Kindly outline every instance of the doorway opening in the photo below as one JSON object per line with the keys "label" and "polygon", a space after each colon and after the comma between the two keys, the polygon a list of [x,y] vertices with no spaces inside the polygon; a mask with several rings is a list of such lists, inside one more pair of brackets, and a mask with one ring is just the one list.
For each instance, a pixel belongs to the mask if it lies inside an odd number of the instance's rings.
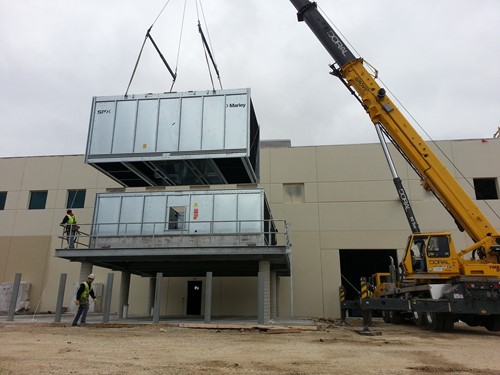
{"label": "doorway opening", "polygon": [[202,290],[202,281],[188,281],[187,302],[186,315],[201,315]]}
{"label": "doorway opening", "polygon": [[397,250],[378,250],[340,250],[339,254],[340,258],[341,282],[345,289],[346,300],[359,300],[360,282],[361,277],[369,277],[375,273],[382,272],[389,272],[390,258],[391,256],[397,266],[398,262],[397,255]]}

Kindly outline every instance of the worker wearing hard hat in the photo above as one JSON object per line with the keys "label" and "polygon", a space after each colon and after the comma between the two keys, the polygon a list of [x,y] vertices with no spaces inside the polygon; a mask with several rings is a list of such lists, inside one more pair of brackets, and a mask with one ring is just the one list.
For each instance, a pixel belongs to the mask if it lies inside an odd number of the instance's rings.
{"label": "worker wearing hard hat", "polygon": [[89,274],[86,281],[82,282],[76,294],[76,298],[75,302],[78,307],[77,312],[72,323],[72,326],[78,326],[78,321],[81,316],[81,324],[84,325],[86,324],[86,319],[87,315],[90,305],[90,297],[92,297],[95,301],[96,297],[92,287],[92,283],[95,278],[94,274]]}

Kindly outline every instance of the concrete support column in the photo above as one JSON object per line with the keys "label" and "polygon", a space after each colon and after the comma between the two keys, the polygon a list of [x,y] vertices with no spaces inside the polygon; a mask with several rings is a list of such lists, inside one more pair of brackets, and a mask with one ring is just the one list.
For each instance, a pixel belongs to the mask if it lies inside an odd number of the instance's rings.
{"label": "concrete support column", "polygon": [[10,303],[9,308],[7,321],[13,321],[14,319],[15,312],[17,301],[19,290],[20,287],[22,274],[20,273],[16,273],[15,276],[14,282],[12,288]]}
{"label": "concrete support column", "polygon": [[259,262],[258,293],[258,324],[266,324],[271,319],[270,306],[271,308],[270,299],[270,261],[266,260],[261,260]]}
{"label": "concrete support column", "polygon": [[128,303],[130,286],[130,282],[131,276],[130,272],[121,272],[121,279],[119,295],[118,308],[118,318],[122,319],[126,319],[128,315]]}
{"label": "concrete support column", "polygon": [[206,323],[211,323],[211,319],[212,299],[212,272],[207,272],[206,274],[205,291],[205,301],[204,322]]}
{"label": "concrete support column", "polygon": [[277,275],[275,271],[271,271],[270,274],[270,315],[271,319],[276,319],[277,317],[277,302],[278,302],[276,297],[277,279]]}
{"label": "concrete support column", "polygon": [[276,291],[275,289],[276,295],[276,317],[280,317],[281,316],[280,309],[280,291],[281,279],[280,277],[276,277]]}
{"label": "concrete support column", "polygon": [[105,295],[104,304],[103,323],[105,323],[109,322],[110,313],[111,307],[112,294],[114,275],[113,273],[108,273]]}
{"label": "concrete support column", "polygon": [[149,291],[148,300],[147,311],[147,315],[152,316],[153,314],[154,301],[155,297],[155,292],[156,278],[152,277],[150,278],[149,279]]}
{"label": "concrete support column", "polygon": [[60,280],[59,284],[58,295],[56,305],[55,322],[59,322],[61,321],[62,311],[64,296],[65,289],[67,277],[67,273],[62,273],[60,276]]}
{"label": "concrete support column", "polygon": [[161,286],[163,277],[163,273],[157,273],[156,277],[155,294],[154,302],[153,315],[153,323],[159,323],[160,318],[161,296]]}
{"label": "concrete support column", "polygon": [[93,265],[92,263],[88,262],[81,262],[80,272],[79,283],[80,283],[87,280],[88,275],[92,273]]}

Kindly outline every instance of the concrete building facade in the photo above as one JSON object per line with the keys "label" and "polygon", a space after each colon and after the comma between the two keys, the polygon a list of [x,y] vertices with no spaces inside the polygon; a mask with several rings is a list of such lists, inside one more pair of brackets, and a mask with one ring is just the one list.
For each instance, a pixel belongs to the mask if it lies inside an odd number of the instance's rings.
{"label": "concrete building facade", "polygon": [[[260,184],[202,186],[203,189],[227,189],[262,187],[265,191],[274,219],[285,220],[291,226],[292,260],[291,276],[280,281],[272,292],[279,296],[276,311],[279,316],[336,318],[340,315],[338,288],[341,284],[352,285],[351,296],[355,296],[358,279],[374,272],[387,270],[390,255],[401,260],[409,229],[384,156],[379,144],[302,147],[283,147],[282,143],[268,144],[262,143],[260,154]],[[97,192],[126,190],[121,186],[85,163],[83,155],[1,158],[0,164],[0,283],[11,283],[16,273],[22,273],[22,281],[30,284],[30,312],[54,311],[61,272],[67,273],[69,283],[79,283],[81,264],[54,257],[54,251],[63,247],[61,222],[67,207],[72,206],[80,224],[91,224]],[[431,146],[496,228],[500,228],[500,206],[498,181],[500,177],[500,139],[440,141]],[[452,231],[456,247],[461,248],[471,243],[468,237],[457,229],[453,220],[433,195],[422,188],[418,176],[395,151],[391,149],[396,165],[422,230]],[[212,278],[212,316],[257,316],[257,279],[250,277]],[[162,280],[162,316],[183,316],[187,314],[187,284],[205,281],[203,277],[167,277]],[[149,315],[151,279],[131,275],[128,314]],[[110,311],[116,313],[118,308],[120,272],[116,272]],[[96,282],[105,285],[109,269],[95,266]],[[67,288],[63,305],[72,308],[72,288]],[[187,186],[159,188],[154,190],[180,190],[201,188]],[[142,191],[142,188],[129,188],[125,191]]]}

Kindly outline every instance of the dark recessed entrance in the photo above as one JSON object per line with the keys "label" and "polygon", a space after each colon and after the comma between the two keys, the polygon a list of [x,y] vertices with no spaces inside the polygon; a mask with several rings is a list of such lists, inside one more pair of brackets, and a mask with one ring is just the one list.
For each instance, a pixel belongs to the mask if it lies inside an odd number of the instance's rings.
{"label": "dark recessed entrance", "polygon": [[202,281],[188,281],[187,305],[186,314],[189,315],[201,315],[201,311],[202,289]]}
{"label": "dark recessed entrance", "polygon": [[379,272],[389,272],[390,258],[391,256],[397,266],[398,263],[396,250],[340,250],[340,263],[342,279],[342,284],[345,288],[347,300],[359,299],[358,291],[360,290],[360,278],[363,277],[369,278],[372,274]]}

